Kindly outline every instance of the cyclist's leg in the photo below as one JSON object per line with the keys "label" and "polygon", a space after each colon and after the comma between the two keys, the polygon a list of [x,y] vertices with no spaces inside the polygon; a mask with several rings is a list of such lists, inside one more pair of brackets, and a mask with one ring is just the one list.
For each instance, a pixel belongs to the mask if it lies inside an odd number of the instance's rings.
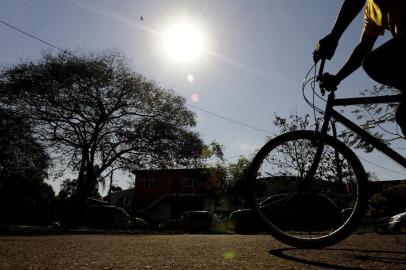
{"label": "cyclist's leg", "polygon": [[406,32],[403,33],[393,38],[376,49],[366,56],[363,62],[363,68],[371,78],[380,83],[394,87],[402,91],[406,91],[406,72],[405,74],[406,66]]}
{"label": "cyclist's leg", "polygon": [[396,113],[396,121],[401,128],[404,135],[406,136],[406,32],[403,33],[385,43],[370,53],[363,61],[363,67],[370,77],[379,83],[391,86],[400,90],[405,98],[400,103]]}

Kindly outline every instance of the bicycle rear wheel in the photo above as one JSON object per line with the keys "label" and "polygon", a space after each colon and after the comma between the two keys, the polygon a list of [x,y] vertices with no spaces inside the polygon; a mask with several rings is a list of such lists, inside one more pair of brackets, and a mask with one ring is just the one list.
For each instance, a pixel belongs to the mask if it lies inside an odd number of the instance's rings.
{"label": "bicycle rear wheel", "polygon": [[[275,238],[289,245],[302,248],[323,248],[334,244],[346,238],[356,227],[361,221],[365,213],[368,201],[367,188],[367,177],[362,165],[357,157],[345,144],[330,136],[303,130],[283,134],[273,139],[263,146],[254,158],[248,173],[253,208],[266,224],[269,231]],[[315,173],[310,178],[306,176],[315,158],[316,152],[320,144],[323,144],[323,150]]]}

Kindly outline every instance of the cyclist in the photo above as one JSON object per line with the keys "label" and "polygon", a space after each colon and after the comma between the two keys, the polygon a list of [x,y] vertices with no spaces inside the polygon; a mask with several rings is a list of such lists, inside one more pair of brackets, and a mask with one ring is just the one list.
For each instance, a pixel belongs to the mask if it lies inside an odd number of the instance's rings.
{"label": "cyclist", "polygon": [[[335,90],[339,83],[362,65],[367,74],[373,79],[379,83],[391,86],[401,91],[404,98],[399,105],[396,114],[396,121],[401,128],[404,135],[406,136],[406,0],[345,0],[341,8],[335,23],[330,33],[319,41],[314,52],[314,60],[316,61],[321,58],[328,59],[332,58],[336,49],[339,40],[343,33],[360,11],[364,8],[364,25],[360,41],[345,64],[335,75],[325,74],[322,79],[322,85],[328,90]],[[378,37],[384,34],[384,30],[389,30],[394,37],[373,51],[373,47]]]}

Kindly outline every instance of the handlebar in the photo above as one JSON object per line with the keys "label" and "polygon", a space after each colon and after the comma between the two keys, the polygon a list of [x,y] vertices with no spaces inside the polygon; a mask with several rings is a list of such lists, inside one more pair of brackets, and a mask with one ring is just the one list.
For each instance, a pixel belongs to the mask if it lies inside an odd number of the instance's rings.
{"label": "handlebar", "polygon": [[326,59],[322,58],[324,59],[321,59],[320,68],[319,67],[318,77],[322,77],[323,75],[324,67]]}

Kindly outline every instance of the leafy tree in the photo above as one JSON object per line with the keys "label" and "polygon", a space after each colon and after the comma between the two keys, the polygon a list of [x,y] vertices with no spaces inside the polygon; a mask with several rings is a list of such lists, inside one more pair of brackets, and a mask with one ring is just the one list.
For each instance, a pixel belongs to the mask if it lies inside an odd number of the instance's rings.
{"label": "leafy tree", "polygon": [[288,118],[280,116],[281,115],[275,114],[274,115],[274,119],[273,124],[279,129],[279,133],[281,134],[292,131],[299,130],[304,130],[312,128],[312,126],[310,122],[310,116],[307,114],[303,116],[303,117],[296,114],[291,114]]}
{"label": "leafy tree", "polygon": [[[273,174],[263,176],[292,176],[300,178],[304,177],[312,164],[313,158],[315,154],[315,148],[310,141],[296,140],[283,144],[283,147],[276,148],[271,155],[268,156],[266,160],[271,164],[273,169],[268,172]],[[279,133],[282,134],[290,131],[311,129],[314,127],[310,122],[310,116],[307,114],[302,117],[296,114],[292,114],[287,118],[275,114],[274,125],[279,129]],[[323,152],[322,161],[320,163],[318,169],[319,174],[314,177],[321,177],[325,180],[334,179],[337,172],[333,169],[337,167],[332,163],[336,160],[334,155],[335,153],[333,149],[329,148],[327,152],[326,148]],[[341,166],[345,166],[345,164],[341,164]],[[285,158],[281,158],[282,155]]]}
{"label": "leafy tree", "polygon": [[[204,177],[213,180],[202,187],[201,185],[199,192],[207,195],[212,199],[213,207],[213,212],[219,205],[226,205],[230,202],[235,206],[239,206],[243,207],[245,204],[247,194],[246,177],[247,170],[250,164],[249,160],[242,156],[241,156],[237,162],[226,165],[219,162],[213,167],[202,171],[207,175]],[[216,148],[220,146],[216,144]]]}
{"label": "leafy tree", "polygon": [[[405,139],[398,127],[395,131],[391,131],[388,127],[389,124],[395,123],[395,115],[397,104],[392,103],[390,104],[362,104],[352,111],[355,115],[356,119],[362,121],[360,125],[363,129],[368,130],[373,135],[380,139],[384,142],[388,144],[396,140]],[[346,143],[358,149],[363,149],[367,152],[371,152],[374,148],[361,139],[358,135],[349,130],[344,130],[340,135]],[[379,86],[375,86],[371,89],[367,89],[359,93],[363,96],[371,96],[394,95],[399,94],[398,90],[387,86],[381,85]]]}
{"label": "leafy tree", "polygon": [[246,174],[249,167],[251,163],[252,162],[245,157],[244,156],[240,156],[236,163],[233,163],[229,164],[228,169],[228,176],[229,180],[228,183],[230,188],[233,188],[240,185],[242,184],[240,183],[245,181]]}
{"label": "leafy tree", "polygon": [[225,179],[225,173],[224,167],[217,164],[217,166],[209,168],[199,169],[200,173],[195,176],[198,178],[208,180],[203,183],[200,183],[197,188],[197,193],[204,195],[210,198],[211,212],[213,213],[220,204],[225,194],[225,187],[224,183]]}
{"label": "leafy tree", "polygon": [[207,159],[212,158],[216,158],[218,163],[223,163],[224,161],[224,146],[220,144],[215,141],[214,141],[209,144],[204,146],[202,150],[202,156]]}
{"label": "leafy tree", "polygon": [[[66,179],[61,183],[61,187],[58,196],[59,199],[64,200],[68,200],[72,198],[77,192],[78,185],[78,181],[76,179],[70,180],[72,179]],[[100,199],[101,197],[98,190],[97,186],[95,186],[89,196],[93,198]]]}
{"label": "leafy tree", "polygon": [[63,180],[61,184],[59,193],[58,194],[58,198],[63,199],[63,200],[72,198],[72,197],[76,191],[77,187],[77,182],[76,180],[66,179],[64,180]]}
{"label": "leafy tree", "polygon": [[251,161],[246,158],[241,156],[236,163],[232,163],[227,166],[227,170],[226,191],[230,201],[235,205],[240,206],[245,206],[247,201],[247,185],[246,178],[247,172],[251,163]]}
{"label": "leafy tree", "polygon": [[224,160],[224,146],[214,141],[209,144],[204,146],[202,150],[202,157],[208,160],[216,161],[215,165],[204,164],[200,170],[200,177],[210,180],[204,184],[200,184],[198,187],[198,192],[207,195],[211,199],[213,208],[212,209],[212,214],[219,205],[224,196],[225,192],[225,187],[226,171],[224,165],[223,166]]}
{"label": "leafy tree", "polygon": [[0,223],[25,224],[44,224],[50,222],[52,215],[52,206],[55,195],[52,187],[44,182],[44,178],[46,178],[49,165],[49,159],[41,145],[36,142],[32,136],[30,126],[21,118],[5,110],[0,108],[0,204]]}
{"label": "leafy tree", "polygon": [[34,130],[36,139],[40,140],[53,156],[65,161],[69,167],[77,172],[78,189],[77,198],[79,203],[84,201],[98,182],[105,178],[112,170],[119,169],[131,171],[137,168],[173,167],[192,166],[201,162],[203,143],[198,134],[191,129],[196,125],[195,115],[185,107],[185,99],[168,90],[162,88],[152,81],[132,71],[123,56],[114,52],[76,56],[69,53],[61,53],[57,55],[44,54],[42,59],[35,62],[27,62],[3,69],[0,75],[0,106],[9,108],[15,114],[28,119]]}

